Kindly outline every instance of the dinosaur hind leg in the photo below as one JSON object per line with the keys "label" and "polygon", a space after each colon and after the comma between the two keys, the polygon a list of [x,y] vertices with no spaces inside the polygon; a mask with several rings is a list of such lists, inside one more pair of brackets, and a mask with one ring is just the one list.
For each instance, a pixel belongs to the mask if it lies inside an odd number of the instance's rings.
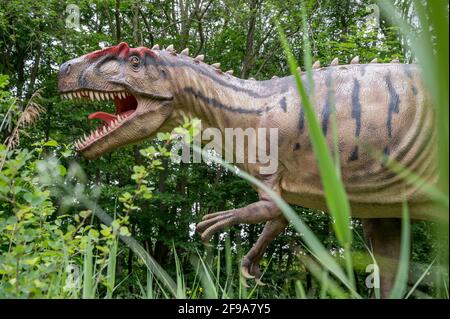
{"label": "dinosaur hind leg", "polygon": [[400,252],[401,236],[401,219],[381,218],[379,219],[362,219],[364,235],[368,245],[372,250],[379,267],[380,275],[380,290],[381,298],[388,298],[394,282],[397,270]]}
{"label": "dinosaur hind leg", "polygon": [[288,224],[288,222],[282,214],[280,216],[267,222],[266,223],[264,228],[256,243],[251,249],[244,257],[242,262],[241,271],[244,277],[249,278],[261,278],[262,274],[259,268],[259,263],[268,245],[285,229]]}

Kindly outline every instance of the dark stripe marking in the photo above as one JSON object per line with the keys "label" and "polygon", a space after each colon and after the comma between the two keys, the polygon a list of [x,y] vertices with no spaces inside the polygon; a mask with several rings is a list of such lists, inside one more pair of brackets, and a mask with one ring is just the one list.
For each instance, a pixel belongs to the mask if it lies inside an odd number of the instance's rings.
{"label": "dark stripe marking", "polygon": [[[298,122],[298,128],[301,135],[304,131],[305,123],[305,118],[303,101],[301,101],[300,104],[300,112]],[[302,82],[304,86],[306,92],[309,97],[310,92],[309,83],[309,82],[303,78],[302,77]]]}
{"label": "dark stripe marking", "polygon": [[[354,84],[352,92],[352,118],[354,118],[356,123],[355,133],[355,137],[358,137],[360,135],[361,125],[361,110],[360,95],[360,84],[358,80],[354,78]],[[358,153],[358,146],[355,146],[348,160],[350,161],[354,161],[358,159],[359,158]]]}
{"label": "dark stripe marking", "polygon": [[332,83],[331,70],[330,70],[327,76],[326,80],[327,94],[326,101],[324,107],[322,111],[322,129],[325,136],[327,135],[328,128],[328,124],[331,111],[331,100],[334,96],[334,87],[330,85],[332,85]]}
{"label": "dark stripe marking", "polygon": [[387,163],[389,159],[390,151],[388,146],[386,146],[383,151],[383,157],[381,161],[381,163],[383,166]]}
{"label": "dark stripe marking", "polygon": [[393,86],[391,80],[391,76],[389,72],[385,79],[386,81],[387,86],[389,95],[389,103],[388,108],[387,121],[386,126],[387,124],[388,138],[392,137],[392,121],[393,113],[399,113],[399,110],[400,98]]}
{"label": "dark stripe marking", "polygon": [[360,134],[361,126],[361,113],[360,92],[360,84],[358,80],[354,78],[354,84],[352,94],[352,118],[354,118],[356,123],[355,135],[357,138]]}
{"label": "dark stripe marking", "polygon": [[302,104],[300,107],[300,112],[299,117],[298,126],[300,133],[303,133],[304,129],[304,121],[305,123],[304,116],[304,108]]}
{"label": "dark stripe marking", "polygon": [[204,96],[201,92],[196,90],[191,87],[185,87],[184,90],[185,92],[193,95],[194,97],[199,99],[211,106],[231,112],[242,114],[255,114],[259,116],[266,112],[267,112],[274,108],[274,106],[271,107],[267,106],[261,109],[247,109],[243,107],[237,107],[226,105],[222,103],[214,98]]}
{"label": "dark stripe marking", "polygon": [[354,161],[358,159],[359,157],[358,150],[358,146],[355,146],[348,160],[349,161]]}
{"label": "dark stripe marking", "polygon": [[285,113],[287,110],[286,97],[283,97],[280,101],[280,106],[283,110]]}

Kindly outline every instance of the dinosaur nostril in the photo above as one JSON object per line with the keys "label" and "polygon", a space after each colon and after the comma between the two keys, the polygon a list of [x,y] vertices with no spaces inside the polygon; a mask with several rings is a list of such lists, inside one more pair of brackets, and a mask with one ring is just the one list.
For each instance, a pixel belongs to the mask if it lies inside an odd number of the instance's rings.
{"label": "dinosaur nostril", "polygon": [[68,74],[70,73],[71,65],[69,62],[66,67],[65,73]]}

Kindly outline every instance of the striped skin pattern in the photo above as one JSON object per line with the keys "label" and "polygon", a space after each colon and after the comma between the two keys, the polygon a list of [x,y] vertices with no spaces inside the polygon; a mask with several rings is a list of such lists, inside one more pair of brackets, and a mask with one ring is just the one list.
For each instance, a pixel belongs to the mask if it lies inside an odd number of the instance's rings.
{"label": "striped skin pattern", "polygon": [[[178,55],[172,45],[165,49],[130,48],[126,43],[117,46],[98,51],[67,62],[60,67],[59,88],[63,95],[85,90],[112,92],[124,89],[136,99],[137,106],[132,115],[110,133],[93,138],[77,148],[84,157],[93,159],[115,148],[155,136],[158,131],[168,131],[183,123],[183,117],[200,118],[204,130],[208,127],[218,128],[223,132],[225,128],[278,128],[279,162],[277,173],[269,175],[258,174],[261,163],[244,163],[237,166],[262,180],[289,203],[327,211],[317,163],[310,140],[302,102],[299,96],[292,76],[262,81],[240,79],[233,76],[231,71],[222,72],[219,64],[205,64],[203,56],[189,57],[187,48]],[[317,63],[313,65],[314,94],[310,95],[322,129],[332,150],[332,133],[330,128],[333,112],[336,119],[342,178],[348,194],[353,216],[366,219],[400,218],[402,201],[408,200],[411,218],[429,220],[441,219],[430,200],[419,187],[408,183],[390,170],[370,153],[370,149],[378,150],[416,174],[426,182],[434,185],[437,179],[435,132],[433,128],[433,111],[429,97],[421,80],[419,66],[401,64],[397,62],[360,64],[356,57],[349,65],[339,65],[336,58],[329,67],[322,67]],[[247,278],[261,277],[258,264],[267,246],[287,225],[287,221],[268,195],[258,189],[260,201],[243,208],[206,215],[196,228],[204,240],[209,240],[217,231],[241,223],[266,223],[263,232],[255,245],[244,258],[241,271]],[[302,74],[303,81],[308,89],[306,74]]]}

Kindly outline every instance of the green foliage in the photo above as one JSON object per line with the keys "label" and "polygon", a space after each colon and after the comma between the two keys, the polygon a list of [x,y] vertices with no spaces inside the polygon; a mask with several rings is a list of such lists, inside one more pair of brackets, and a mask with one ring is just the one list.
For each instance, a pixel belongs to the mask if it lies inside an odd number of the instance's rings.
{"label": "green foliage", "polygon": [[[59,156],[69,151],[53,141],[35,143],[33,152],[25,149],[10,152],[6,155],[4,144],[0,148],[0,155],[7,157],[0,179],[0,196],[2,200],[0,208],[0,245],[2,253],[0,257],[0,296],[22,298],[49,298],[80,297],[80,289],[83,285],[83,297],[93,297],[93,291],[98,284],[104,285],[104,275],[97,274],[94,281],[81,277],[81,266],[86,276],[93,277],[93,269],[100,269],[104,267],[109,258],[110,248],[114,246],[118,235],[129,235],[124,218],[115,221],[112,228],[101,225],[100,231],[90,223],[91,210],[83,210],[70,214],[58,214],[50,189],[40,184],[36,168],[44,161],[42,157],[45,151],[52,151]],[[59,165],[55,175],[62,177],[68,173],[64,165]],[[92,261],[95,257],[95,265],[90,265],[85,261]]]}
{"label": "green foliage", "polygon": [[[58,64],[99,48],[99,44],[112,45],[124,40],[132,46],[173,45],[178,49],[189,47],[191,54],[205,54],[207,63],[220,61],[223,69],[234,69],[237,76],[261,79],[291,74],[276,32],[275,21],[279,21],[295,58],[303,68],[318,58],[324,66],[336,57],[345,63],[357,54],[364,63],[376,58],[382,63],[398,56],[402,61],[414,61],[414,56],[405,44],[420,43],[412,48],[421,63],[427,63],[427,80],[437,101],[444,101],[437,114],[441,131],[441,162],[448,164],[448,89],[448,79],[443,72],[448,59],[445,43],[445,9],[439,9],[439,0],[416,14],[426,17],[436,34],[430,36],[426,27],[414,25],[413,31],[421,36],[416,41],[404,32],[405,25],[389,19],[394,10],[380,16],[380,28],[374,28],[368,19],[373,1],[281,1],[277,0],[224,2],[205,1],[199,9],[192,0],[179,1],[187,7],[184,13],[169,1],[121,1],[116,22],[115,1],[79,1],[82,32],[65,27],[64,1],[48,0],[38,2],[13,0],[1,2],[0,20],[0,139],[4,142],[15,126],[30,96],[39,88],[43,88],[42,105],[46,110],[34,127],[27,127],[17,149],[0,149],[0,297],[131,298],[206,297],[337,297],[348,296],[345,286],[351,274],[337,270],[349,266],[339,248],[352,237],[351,248],[357,293],[363,298],[371,294],[364,284],[367,255],[362,240],[361,224],[344,213],[336,223],[325,213],[300,207],[292,207],[293,224],[270,245],[261,263],[267,286],[245,285],[239,273],[240,258],[254,243],[262,229],[261,225],[239,225],[214,239],[210,246],[204,246],[194,231],[194,225],[207,213],[245,206],[258,198],[247,182],[219,164],[175,164],[167,160],[171,134],[158,134],[157,140],[119,149],[94,161],[89,162],[76,156],[70,148],[74,140],[96,124],[86,120],[87,114],[99,110],[98,102],[59,100],[57,89]],[[407,292],[414,298],[421,291],[432,296],[446,294],[437,292],[427,270],[435,259],[435,248],[448,252],[448,242],[435,240],[433,224],[421,222],[412,225],[412,262],[420,265],[419,278]],[[404,0],[395,2],[402,10],[398,16],[415,24],[411,9],[425,2]],[[317,251],[324,257],[331,269],[317,265]],[[101,213],[114,217],[110,224],[96,218]],[[439,196],[444,196],[448,207],[448,188],[443,187]],[[443,170],[442,179],[448,183],[448,170]],[[311,56],[304,55],[305,44],[310,47]],[[353,230],[349,234],[344,226],[350,224]],[[306,9],[306,19],[302,19],[302,9]],[[434,47],[433,39],[438,39],[439,47]],[[191,135],[194,129],[185,125]],[[304,242],[305,232],[311,235]],[[346,202],[334,202],[344,207]]]}

